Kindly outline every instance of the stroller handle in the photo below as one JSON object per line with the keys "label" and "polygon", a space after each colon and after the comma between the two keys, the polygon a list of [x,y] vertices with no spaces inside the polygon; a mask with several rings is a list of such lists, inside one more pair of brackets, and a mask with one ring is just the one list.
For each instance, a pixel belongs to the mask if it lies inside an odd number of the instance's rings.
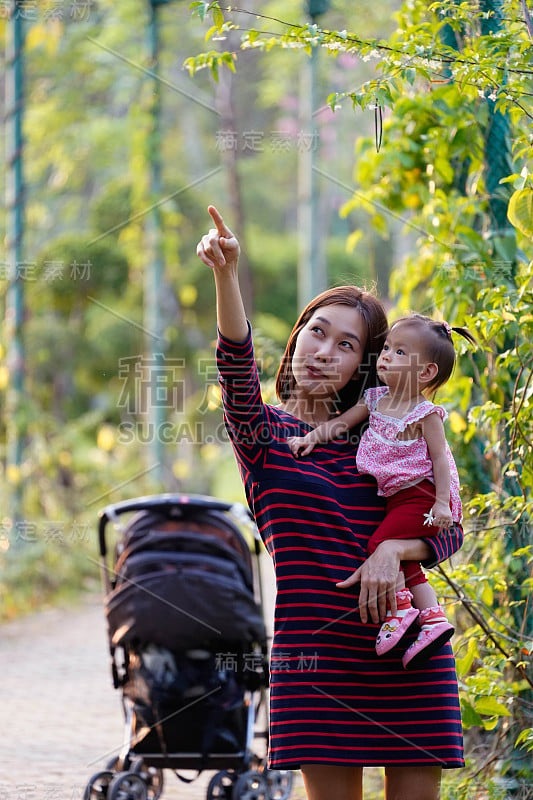
{"label": "stroller handle", "polygon": [[177,493],[166,493],[162,494],[142,496],[108,505],[99,512],[98,534],[100,553],[100,564],[103,582],[107,595],[112,591],[113,585],[111,576],[116,573],[108,566],[108,550],[106,540],[106,527],[110,521],[118,528],[120,516],[127,513],[139,511],[158,511],[169,514],[174,509],[181,509],[184,517],[188,512],[193,516],[195,512],[200,511],[208,512],[213,511],[228,513],[233,519],[233,523],[252,524],[256,570],[254,574],[254,580],[259,597],[260,608],[264,609],[264,596],[261,559],[262,547],[261,538],[253,515],[248,507],[238,502],[227,502],[211,496]]}
{"label": "stroller handle", "polygon": [[[111,521],[116,521],[119,516],[126,513],[143,510],[151,509],[164,511],[174,507],[186,506],[192,510],[201,509],[224,511],[229,511],[237,505],[208,496],[166,493],[157,495],[138,497],[131,500],[121,501],[107,506],[100,511],[98,529],[100,554],[104,559],[107,554],[105,531],[107,524]],[[253,517],[250,511],[241,506],[251,521]]]}

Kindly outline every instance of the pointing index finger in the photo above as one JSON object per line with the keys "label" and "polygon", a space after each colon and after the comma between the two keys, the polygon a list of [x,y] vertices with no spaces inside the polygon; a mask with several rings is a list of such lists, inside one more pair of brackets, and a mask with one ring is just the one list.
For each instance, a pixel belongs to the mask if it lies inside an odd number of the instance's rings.
{"label": "pointing index finger", "polygon": [[231,237],[232,235],[231,231],[226,225],[221,215],[215,207],[210,205],[208,208],[208,211],[211,217],[219,235],[223,237]]}

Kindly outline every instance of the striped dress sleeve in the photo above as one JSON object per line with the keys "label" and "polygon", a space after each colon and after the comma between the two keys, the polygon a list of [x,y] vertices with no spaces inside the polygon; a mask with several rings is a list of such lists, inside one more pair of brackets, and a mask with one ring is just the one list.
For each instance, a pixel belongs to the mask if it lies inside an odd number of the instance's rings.
{"label": "striped dress sleeve", "polygon": [[239,344],[226,339],[219,331],[216,355],[224,412],[224,422],[236,454],[241,471],[253,472],[261,467],[264,461],[267,446],[272,439],[270,420],[266,407],[262,399],[258,370],[254,355],[250,324],[247,339]]}
{"label": "striped dress sleeve", "polygon": [[454,523],[450,529],[438,532],[436,536],[423,539],[433,551],[433,555],[421,563],[426,568],[431,568],[448,559],[459,550],[463,543],[464,537],[463,529],[460,524]]}

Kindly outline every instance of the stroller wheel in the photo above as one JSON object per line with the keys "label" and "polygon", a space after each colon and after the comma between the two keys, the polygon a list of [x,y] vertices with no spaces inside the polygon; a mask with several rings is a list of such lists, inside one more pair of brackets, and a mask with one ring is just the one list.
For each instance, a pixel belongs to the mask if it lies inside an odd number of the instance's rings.
{"label": "stroller wheel", "polygon": [[213,776],[208,784],[206,796],[208,800],[232,800],[232,792],[235,775],[227,771],[220,771]]}
{"label": "stroller wheel", "polygon": [[146,785],[147,789],[147,794],[148,800],[158,800],[162,794],[164,786],[164,779],[163,770],[151,766],[147,768],[142,761],[132,766],[132,772],[140,776]]}
{"label": "stroller wheel", "polygon": [[106,800],[148,800],[148,789],[146,784],[140,776],[132,772],[125,772],[117,774],[110,784]]}
{"label": "stroller wheel", "polygon": [[91,777],[87,785],[83,796],[83,800],[106,800],[109,786],[114,777],[114,772],[107,770],[105,771],[100,771]]}
{"label": "stroller wheel", "polygon": [[293,771],[277,770],[266,770],[265,773],[269,791],[269,800],[288,800],[292,791],[293,781]]}
{"label": "stroller wheel", "polygon": [[233,789],[232,800],[269,800],[269,795],[268,784],[262,773],[251,770],[243,773],[236,779]]}

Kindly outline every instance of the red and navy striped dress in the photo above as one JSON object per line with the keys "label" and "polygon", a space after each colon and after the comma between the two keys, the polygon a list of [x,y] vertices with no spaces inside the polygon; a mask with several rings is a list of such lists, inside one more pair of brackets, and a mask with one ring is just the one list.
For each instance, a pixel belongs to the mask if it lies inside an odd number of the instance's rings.
{"label": "red and navy striped dress", "polygon": [[[372,477],[357,474],[354,444],[338,441],[319,446],[306,458],[295,460],[286,442],[288,435],[303,435],[310,427],[288,413],[262,402],[251,336],[244,344],[235,344],[219,336],[217,357],[224,404],[226,426],[235,452],[248,499],[262,537],[274,563],[277,589],[271,664],[270,729],[270,768],[297,769],[304,763],[362,766],[396,766],[439,765],[445,768],[463,767],[462,733],[457,682],[451,648],[447,644],[420,671],[404,671],[400,653],[392,651],[380,658],[374,652],[378,624],[362,624],[357,611],[357,589],[341,590],[334,584],[348,577],[367,556],[367,540],[383,517],[383,506]],[[435,554],[430,566],[450,556],[462,544],[462,531],[457,527],[445,535],[427,540]],[[404,649],[413,638],[406,637]]]}

